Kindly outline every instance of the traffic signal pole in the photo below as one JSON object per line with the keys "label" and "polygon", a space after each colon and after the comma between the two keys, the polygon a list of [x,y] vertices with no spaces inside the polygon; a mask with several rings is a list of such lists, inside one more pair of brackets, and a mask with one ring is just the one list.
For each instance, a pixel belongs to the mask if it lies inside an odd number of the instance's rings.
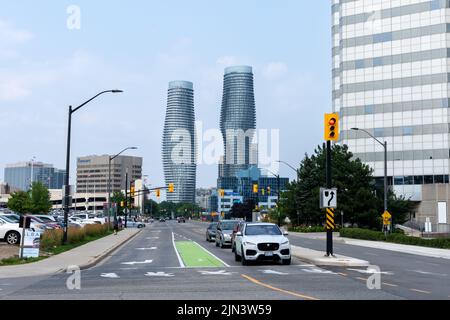
{"label": "traffic signal pole", "polygon": [[[331,141],[327,141],[326,152],[326,185],[327,189],[331,189],[332,187],[332,172],[331,165],[332,161],[331,156]],[[326,252],[326,256],[333,256],[333,230],[327,227],[327,231]]]}

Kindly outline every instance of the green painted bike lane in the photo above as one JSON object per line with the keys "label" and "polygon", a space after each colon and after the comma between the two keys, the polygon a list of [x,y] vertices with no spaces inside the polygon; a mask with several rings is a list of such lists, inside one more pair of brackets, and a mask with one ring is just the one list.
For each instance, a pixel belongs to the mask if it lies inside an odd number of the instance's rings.
{"label": "green painted bike lane", "polygon": [[184,263],[186,267],[224,267],[225,265],[215,257],[209,253],[198,244],[192,241],[175,241],[176,248]]}

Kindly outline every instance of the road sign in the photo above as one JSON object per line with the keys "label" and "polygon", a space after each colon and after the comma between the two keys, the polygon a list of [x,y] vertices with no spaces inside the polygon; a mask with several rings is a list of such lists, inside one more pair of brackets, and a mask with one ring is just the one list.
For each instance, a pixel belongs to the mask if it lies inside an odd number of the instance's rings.
{"label": "road sign", "polygon": [[335,209],[333,208],[327,208],[326,221],[326,226],[327,230],[333,230],[336,228],[335,219]]}
{"label": "road sign", "polygon": [[333,188],[333,189],[320,188],[320,207],[321,209],[326,208],[337,208],[337,189]]}
{"label": "road sign", "polygon": [[384,212],[382,216],[383,220],[383,225],[391,225],[392,219],[392,215],[387,211],[385,212]]}

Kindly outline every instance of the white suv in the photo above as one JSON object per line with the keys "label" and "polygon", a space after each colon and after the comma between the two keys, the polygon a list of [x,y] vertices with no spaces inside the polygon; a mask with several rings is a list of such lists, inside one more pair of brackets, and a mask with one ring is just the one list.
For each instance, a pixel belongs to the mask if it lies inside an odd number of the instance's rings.
{"label": "white suv", "polygon": [[107,218],[101,218],[97,217],[93,214],[76,214],[71,217],[82,219],[86,224],[92,224],[89,222],[92,222],[98,224],[103,224],[107,222],[106,219]]}
{"label": "white suv", "polygon": [[11,245],[15,245],[20,244],[20,241],[22,233],[22,229],[20,227],[19,229],[19,224],[11,220],[4,216],[0,216],[0,239],[6,241],[7,243]]}
{"label": "white suv", "polygon": [[275,224],[267,223],[245,223],[241,232],[236,233],[235,244],[235,261],[241,261],[244,266],[250,261],[279,261],[281,260],[284,265],[289,265],[291,262],[291,248],[289,240],[285,237],[289,234],[286,232],[282,232],[280,228]]}

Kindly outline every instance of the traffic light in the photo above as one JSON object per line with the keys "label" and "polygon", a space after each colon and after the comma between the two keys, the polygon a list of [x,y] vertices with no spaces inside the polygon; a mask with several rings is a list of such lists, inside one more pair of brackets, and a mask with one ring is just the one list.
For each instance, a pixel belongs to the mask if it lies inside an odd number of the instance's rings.
{"label": "traffic light", "polygon": [[261,189],[262,194],[264,197],[265,193],[265,189]]}
{"label": "traffic light", "polygon": [[131,191],[130,189],[131,193],[131,196],[134,197],[135,195],[135,188],[133,184],[131,187]]}
{"label": "traffic light", "polygon": [[219,191],[220,195],[221,198],[222,196],[222,199],[225,195],[225,190],[224,189],[220,189],[220,193]]}
{"label": "traffic light", "polygon": [[269,196],[271,192],[271,188],[269,187],[267,187],[267,192]]}
{"label": "traffic light", "polygon": [[253,193],[257,194],[259,191],[258,184],[254,184],[253,187]]}
{"label": "traffic light", "polygon": [[120,204],[121,207],[124,207],[125,205],[124,201],[121,201]]}
{"label": "traffic light", "polygon": [[339,115],[337,114],[326,114],[325,117],[325,140],[328,141],[338,141],[339,139]]}
{"label": "traffic light", "polygon": [[157,188],[156,193],[157,198],[160,198],[160,189],[158,189]]}
{"label": "traffic light", "polygon": [[169,183],[168,188],[168,192],[170,193],[174,193],[174,184],[173,183]]}

